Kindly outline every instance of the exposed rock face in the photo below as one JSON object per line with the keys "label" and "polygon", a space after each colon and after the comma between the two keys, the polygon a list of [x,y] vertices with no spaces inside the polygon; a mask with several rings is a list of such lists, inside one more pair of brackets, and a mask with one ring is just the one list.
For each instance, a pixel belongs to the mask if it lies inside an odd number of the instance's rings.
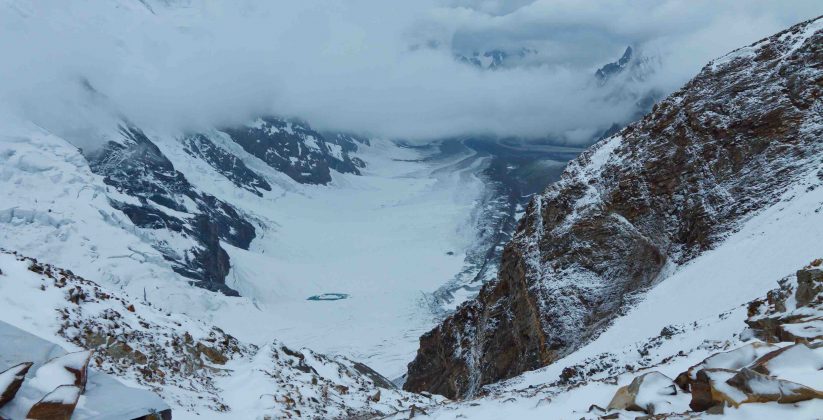
{"label": "exposed rock face", "polygon": [[53,391],[45,396],[31,408],[26,418],[34,420],[70,420],[75,409],[82,391],[79,386],[71,385],[60,385]]}
{"label": "exposed rock face", "polygon": [[796,274],[780,280],[780,287],[769,292],[766,298],[756,300],[750,303],[748,309],[749,318],[745,321],[760,339],[770,342],[808,342],[823,339],[823,279],[820,268],[820,260],[815,260],[812,264],[796,272]]}
{"label": "exposed rock face", "polygon": [[796,273],[798,286],[796,296],[798,307],[808,306],[814,303],[823,290],[823,269],[817,268],[810,268],[808,269],[800,270]]}
{"label": "exposed rock face", "polygon": [[0,373],[0,407],[2,407],[13,399],[14,399],[24,380],[25,376],[33,364],[30,362],[25,362],[14,366],[13,366]]}
{"label": "exposed rock face", "polygon": [[271,187],[267,181],[260,175],[248,168],[243,161],[233,154],[216,145],[210,138],[203,134],[193,134],[182,139],[186,151],[191,155],[202,159],[208,163],[222,175],[229,179],[237,186],[247,190],[259,196],[262,196],[262,191],[271,191]]}
{"label": "exposed rock face", "polygon": [[349,154],[357,150],[357,142],[365,142],[355,137],[341,134],[330,134],[325,136],[311,129],[307,124],[296,121],[289,121],[272,117],[260,118],[253,123],[243,127],[230,127],[221,129],[247,152],[259,158],[278,171],[282,172],[298,182],[312,184],[325,184],[331,181],[331,169],[344,173],[359,174],[359,169],[364,166],[363,161]]}
{"label": "exposed rock face", "polygon": [[631,46],[628,46],[619,60],[605,65],[596,71],[595,76],[600,80],[605,80],[614,75],[624,71],[630,62],[633,56],[633,50]]}
{"label": "exposed rock face", "polygon": [[[125,122],[119,128],[120,138],[106,143],[101,149],[85,153],[91,171],[104,177],[105,183],[117,191],[109,196],[113,206],[119,209],[141,230],[140,234],[168,261],[176,272],[192,280],[194,285],[233,296],[239,294],[224,283],[231,267],[228,252],[220,245],[221,241],[246,250],[256,235],[255,227],[248,221],[249,217],[221,198],[198,190],[151,139],[139,128]],[[324,184],[331,181],[331,171],[358,174],[365,162],[353,156],[359,144],[368,144],[367,140],[340,133],[320,134],[304,123],[266,116],[248,125],[188,134],[178,139],[186,153],[205,162],[238,187],[260,196],[273,189],[266,177],[248,167],[238,154],[249,153],[248,159],[258,158],[274,169],[301,183]]]}
{"label": "exposed rock face", "polygon": [[[255,228],[237,212],[235,208],[214,196],[197,191],[160,150],[140,129],[123,125],[120,130],[123,137],[122,143],[110,142],[99,152],[87,156],[92,171],[105,177],[104,182],[126,196],[122,200],[111,199],[113,206],[121,210],[138,227],[147,230],[147,236],[158,230],[168,231],[151,238],[153,245],[170,262],[177,273],[194,280],[195,285],[229,295],[238,293],[224,284],[230,268],[228,253],[219,245],[221,240],[246,250],[255,235]],[[181,248],[180,242],[192,244],[187,248]]]}
{"label": "exposed rock face", "polygon": [[815,170],[821,153],[823,129],[823,19],[806,22],[710,63],[690,82],[655,107],[650,115],[596,145],[569,165],[561,180],[531,202],[516,234],[504,253],[497,281],[485,285],[476,299],[463,305],[437,328],[423,336],[417,358],[410,364],[406,390],[438,392],[449,397],[473,395],[484,385],[551,363],[597,335],[632,302],[632,297],[652,284],[667,264],[681,264],[710,248],[736,227],[740,219],[775,202],[791,183]]}

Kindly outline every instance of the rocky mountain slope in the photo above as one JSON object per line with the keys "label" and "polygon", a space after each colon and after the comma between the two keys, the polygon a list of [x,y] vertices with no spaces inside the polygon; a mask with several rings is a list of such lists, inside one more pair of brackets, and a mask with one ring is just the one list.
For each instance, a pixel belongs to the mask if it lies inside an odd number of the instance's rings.
{"label": "rocky mountain slope", "polygon": [[[725,418],[772,418],[817,419],[823,407],[823,344],[820,325],[823,296],[820,292],[820,258],[778,281],[779,287],[747,303],[717,312],[720,301],[746,300],[750,295],[746,289],[769,289],[764,267],[777,265],[780,272],[792,263],[775,263],[785,256],[768,248],[751,256],[734,256],[735,252],[766,242],[762,234],[772,234],[771,241],[797,237],[796,232],[773,234],[793,222],[820,218],[798,210],[812,198],[819,203],[823,196],[815,191],[803,201],[779,205],[783,211],[792,211],[792,217],[782,218],[779,211],[763,213],[729,239],[733,242],[696,259],[692,266],[672,278],[673,286],[643,302],[643,307],[620,319],[617,325],[602,337],[553,365],[492,386],[484,387],[483,397],[428,407],[430,418],[439,419],[471,418],[484,420],[512,416],[520,418],[611,419],[657,418],[666,419]],[[722,276],[732,292],[724,300],[715,295],[704,298],[709,304],[692,303],[690,311],[666,312],[676,300],[690,302],[716,280],[712,275]],[[797,246],[789,245],[790,251],[802,259],[813,252],[802,251],[814,241],[804,237]],[[702,288],[695,293],[665,294],[686,285]],[[740,263],[756,259],[765,263],[751,263],[751,269],[740,269]],[[649,318],[651,310],[659,316]]]}
{"label": "rocky mountain slope", "polygon": [[[105,184],[115,189],[120,196],[110,198],[113,207],[123,212],[172,266],[176,273],[192,280],[194,285],[233,296],[239,294],[224,283],[231,266],[229,256],[220,241],[245,250],[256,236],[255,227],[242,210],[210,194],[199,191],[140,128],[123,121],[118,128],[116,137],[105,142],[103,146],[84,151],[92,172],[103,177]],[[246,126],[221,128],[208,133],[183,133],[174,144],[194,158],[202,160],[235,185],[260,197],[272,189],[268,181],[246,165],[240,157],[225,148],[220,142],[234,142],[278,172],[286,175],[298,183],[325,184],[331,181],[331,171],[358,174],[365,163],[352,155],[365,140],[335,132],[326,137],[314,131],[306,124],[273,117],[259,118]]]}
{"label": "rocky mountain slope", "polygon": [[626,312],[644,291],[671,272],[718,245],[752,215],[776,202],[788,189],[818,170],[823,132],[822,94],[823,78],[823,19],[805,22],[710,63],[694,79],[659,104],[645,118],[591,148],[570,164],[560,181],[531,202],[515,236],[505,250],[497,280],[485,286],[476,299],[464,305],[432,331],[422,337],[417,357],[409,366],[406,390],[435,392],[451,397],[472,396],[484,385],[553,363],[599,335],[618,316]]}
{"label": "rocky mountain slope", "polygon": [[[262,347],[242,342],[219,329],[182,315],[165,312],[145,302],[135,301],[66,270],[9,252],[0,252],[0,296],[4,296],[0,322],[52,341],[72,351],[92,350],[88,367],[95,375],[106,373],[134,386],[154,391],[173,407],[177,417],[183,417],[187,411],[229,418],[258,418],[267,415],[273,418],[307,417],[312,418],[344,418],[390,414],[443,400],[400,391],[388,380],[368,367],[339,356],[327,356],[304,349],[292,349],[275,339]],[[103,408],[91,405],[105,402],[106,393],[117,392],[144,404],[146,409],[168,410],[168,406],[150,394],[137,390],[124,394],[119,383],[110,384],[101,379],[93,395],[87,398],[72,418],[91,418]],[[0,413],[25,413],[31,405],[52,389],[37,384],[55,382],[38,366],[51,357],[40,360],[16,360],[15,363],[36,362],[39,379],[32,379],[33,389],[24,388],[17,402]],[[1,347],[4,364],[9,357],[24,358],[37,356],[19,351],[24,348],[21,341],[13,341],[19,344]],[[127,409],[126,404],[114,405],[116,409]],[[51,351],[54,356],[66,351]]]}

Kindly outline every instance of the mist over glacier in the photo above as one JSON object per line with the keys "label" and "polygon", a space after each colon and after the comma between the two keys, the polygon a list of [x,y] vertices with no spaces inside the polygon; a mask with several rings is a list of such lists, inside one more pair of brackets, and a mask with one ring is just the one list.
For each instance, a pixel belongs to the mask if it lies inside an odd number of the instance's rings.
{"label": "mist over glacier", "polygon": [[[362,0],[342,2],[320,0],[271,2],[200,0],[97,0],[84,3],[53,1],[31,3],[7,2],[0,6],[0,46],[5,63],[0,72],[2,103],[59,132],[84,132],[89,120],[123,116],[143,125],[188,130],[242,121],[264,113],[305,118],[318,128],[413,140],[472,134],[552,138],[569,143],[589,142],[599,129],[630,118],[632,99],[606,100],[591,76],[597,67],[618,57],[627,45],[639,46],[660,59],[660,68],[642,82],[643,87],[667,93],[693,75],[704,62],[736,46],[750,43],[788,24],[812,16],[820,4],[814,1],[783,2],[764,0],[749,3],[668,0],[663,2],[529,1],[510,2],[429,0],[412,2]],[[492,72],[467,65],[454,57],[480,52],[528,50],[527,58]],[[86,91],[90,85],[105,99],[90,100]]]}

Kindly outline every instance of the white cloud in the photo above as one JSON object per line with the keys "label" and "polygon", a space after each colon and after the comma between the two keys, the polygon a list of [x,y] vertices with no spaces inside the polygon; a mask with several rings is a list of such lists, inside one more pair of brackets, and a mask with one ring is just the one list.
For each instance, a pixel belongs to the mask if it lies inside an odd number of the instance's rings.
{"label": "white cloud", "polygon": [[[90,0],[81,2],[9,0],[0,5],[0,50],[5,62],[0,68],[0,96],[44,124],[79,125],[71,116],[78,103],[77,81],[84,77],[109,99],[107,105],[143,124],[186,128],[239,121],[254,114],[271,112],[305,118],[317,127],[415,139],[475,133],[534,136],[591,131],[628,117],[629,107],[601,101],[590,79],[597,66],[617,58],[627,44],[638,45],[661,56],[662,67],[648,84],[669,92],[684,82],[712,58],[820,13],[819,0],[780,1],[776,0],[725,1],[703,0],[542,0],[536,1],[448,0],[295,0],[291,1],[211,0]],[[535,51],[528,65],[496,71],[483,71],[455,61],[452,54],[525,47]]]}

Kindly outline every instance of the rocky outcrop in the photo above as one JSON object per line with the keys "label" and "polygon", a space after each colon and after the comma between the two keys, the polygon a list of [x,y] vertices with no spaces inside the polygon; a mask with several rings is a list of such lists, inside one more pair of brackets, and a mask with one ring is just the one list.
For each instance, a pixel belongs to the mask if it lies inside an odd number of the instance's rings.
{"label": "rocky outcrop", "polygon": [[335,133],[324,135],[314,130],[303,122],[272,117],[265,117],[245,126],[220,128],[225,133],[248,153],[257,157],[276,170],[285,174],[297,182],[311,184],[325,184],[331,181],[331,170],[343,173],[360,174],[359,169],[365,166],[363,161],[350,155],[357,150],[357,143],[366,143],[365,141],[353,136]]}
{"label": "rocky outcrop", "polygon": [[674,396],[678,394],[677,388],[672,380],[668,377],[656,371],[652,371],[637,377],[628,385],[619,388],[606,409],[609,410],[622,410],[643,412],[652,415],[662,412],[668,411],[666,401],[667,397]]}
{"label": "rocky outcrop", "polygon": [[0,373],[0,408],[12,400],[16,395],[23,383],[25,376],[33,364],[30,362],[25,362],[11,367]]}
{"label": "rocky outcrop", "polygon": [[40,401],[33,405],[26,417],[27,419],[38,420],[70,420],[79,400],[82,391],[80,387],[73,385],[60,385],[51,392],[43,397]]}
{"label": "rocky outcrop", "polygon": [[103,176],[106,184],[116,189],[120,196],[115,195],[111,198],[112,206],[124,213],[136,227],[146,230],[144,234],[158,251],[169,261],[176,272],[192,280],[195,285],[229,295],[238,294],[224,283],[230,269],[229,256],[219,242],[224,241],[236,247],[247,249],[255,235],[255,228],[233,206],[213,196],[196,190],[154,143],[138,128],[124,124],[120,128],[121,142],[110,141],[100,150],[86,154],[92,172]]}
{"label": "rocky outcrop", "polygon": [[823,393],[814,389],[797,383],[758,373],[750,369],[744,368],[737,372],[724,369],[705,369],[698,372],[697,379],[692,388],[692,400],[689,407],[696,411],[705,411],[717,406],[738,407],[742,404],[774,402],[782,404],[788,404],[815,399],[823,398]]}
{"label": "rocky outcrop", "polygon": [[738,348],[725,352],[716,353],[705,359],[701,362],[691,367],[686,371],[681,373],[676,377],[675,382],[683,391],[690,391],[692,385],[697,379],[697,373],[702,370],[707,369],[717,369],[736,370],[748,366],[758,360],[758,358],[779,349],[779,347],[760,342],[754,342]]}
{"label": "rocky outcrop", "polygon": [[218,411],[226,408],[214,383],[215,378],[226,374],[221,367],[230,360],[248,357],[257,350],[256,346],[245,344],[219,329],[161,312],[157,309],[140,302],[127,300],[108,290],[67,270],[12,253],[19,264],[24,264],[30,272],[37,274],[41,279],[38,283],[27,285],[40,295],[31,298],[55,303],[52,309],[57,316],[56,324],[59,328],[55,333],[74,345],[95,352],[89,359],[90,352],[72,353],[53,360],[48,363],[63,363],[67,370],[72,369],[73,385],[85,387],[85,376],[78,376],[74,372],[85,372],[85,366],[90,365],[99,371],[117,376],[125,377],[162,395],[175,387],[197,393],[199,401]]}
{"label": "rocky outcrop", "polygon": [[[108,418],[169,419],[168,405],[159,405],[132,390],[122,391],[123,385],[104,374],[125,378],[159,395],[175,408],[196,413],[233,411],[236,418],[374,418],[404,411],[414,405],[421,407],[442,403],[441,397],[408,393],[398,389],[392,382],[367,366],[340,356],[327,356],[304,348],[295,350],[276,340],[261,347],[240,341],[217,328],[181,315],[162,311],[148,303],[132,300],[63,269],[36,260],[0,250],[0,264],[5,274],[0,277],[0,296],[13,296],[26,302],[44,302],[49,307],[37,306],[20,318],[33,318],[51,312],[56,336],[87,351],[71,353],[45,345],[29,346],[37,355],[54,354],[48,361],[38,360],[37,379],[28,381],[30,396],[9,412],[0,407],[0,417],[23,418],[33,402],[58,385],[77,386],[87,402],[76,408],[75,416],[98,409],[95,404],[105,405],[112,414]],[[11,345],[0,339],[0,368],[12,352],[19,359],[23,331],[10,335],[3,330],[4,323],[0,320],[0,338],[8,337]],[[70,404],[55,405],[52,397],[38,409],[66,413]],[[117,395],[137,395],[139,401],[117,402]],[[87,375],[87,366],[95,376]],[[245,410],[254,406],[254,413]]]}
{"label": "rocky outcrop", "polygon": [[62,385],[69,385],[78,387],[81,393],[85,390],[88,378],[88,367],[93,351],[81,351],[79,352],[70,353],[52,359],[47,362],[38,368],[38,375],[42,371],[51,376],[56,377],[62,377],[65,375],[60,375],[60,371],[64,371],[69,373]]}
{"label": "rocky outcrop", "polygon": [[748,307],[748,318],[746,322],[758,338],[770,342],[809,342],[823,339],[823,278],[820,267],[822,261],[818,259],[806,267],[797,271],[795,275],[779,280],[780,287],[769,292],[765,298],[756,300],[750,303]]}
{"label": "rocky outcrop", "polygon": [[591,148],[568,166],[561,180],[531,202],[516,234],[504,252],[497,280],[484,286],[475,300],[467,303],[422,338],[416,359],[410,364],[405,390],[437,392],[450,397],[474,395],[482,386],[550,363],[588,342],[624,311],[635,295],[653,284],[666,266],[684,263],[717,244],[746,216],[773,203],[800,177],[818,169],[814,163],[821,155],[823,76],[823,20],[808,21],[708,64],[692,81],[657,105],[645,118]]}
{"label": "rocky outcrop", "polygon": [[229,180],[238,187],[245,189],[261,197],[264,191],[271,191],[271,187],[267,181],[260,175],[247,167],[243,161],[235,155],[227,151],[216,144],[206,134],[193,134],[184,137],[182,140],[186,152],[207,162],[218,172]]}

